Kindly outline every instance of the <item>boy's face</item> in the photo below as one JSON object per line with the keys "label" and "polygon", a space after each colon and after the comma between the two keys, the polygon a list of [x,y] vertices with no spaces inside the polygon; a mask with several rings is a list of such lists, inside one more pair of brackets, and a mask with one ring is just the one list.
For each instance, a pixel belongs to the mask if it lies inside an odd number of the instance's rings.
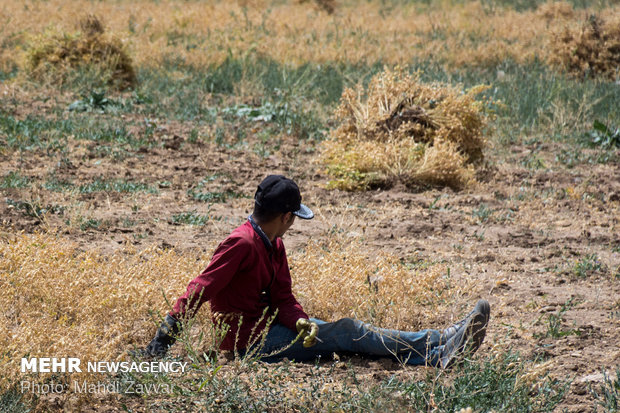
{"label": "boy's face", "polygon": [[287,230],[291,227],[295,220],[295,215],[291,212],[286,212],[288,213],[283,214],[279,217],[279,221],[281,225],[280,230],[277,235],[278,237],[282,237]]}

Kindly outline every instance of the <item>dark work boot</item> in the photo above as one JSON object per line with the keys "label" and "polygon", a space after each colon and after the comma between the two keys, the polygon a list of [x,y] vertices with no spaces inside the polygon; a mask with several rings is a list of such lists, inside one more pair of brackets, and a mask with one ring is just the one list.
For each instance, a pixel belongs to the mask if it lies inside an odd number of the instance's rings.
{"label": "dark work boot", "polygon": [[[452,325],[443,330],[442,333],[443,342],[445,342],[451,338],[467,321],[471,317],[476,313],[484,314],[485,318],[484,325],[488,324],[488,322],[490,315],[490,305],[487,300],[482,299],[477,302],[475,307],[466,317]],[[482,333],[484,335],[485,331],[484,329]],[[483,335],[482,339],[485,337]]]}
{"label": "dark work boot", "polygon": [[454,330],[449,332],[451,336],[447,336],[447,342],[440,347],[440,365],[444,368],[449,368],[462,361],[463,356],[473,354],[481,345],[484,339],[490,315],[490,304],[485,300],[480,300],[473,311],[463,320],[448,328]]}

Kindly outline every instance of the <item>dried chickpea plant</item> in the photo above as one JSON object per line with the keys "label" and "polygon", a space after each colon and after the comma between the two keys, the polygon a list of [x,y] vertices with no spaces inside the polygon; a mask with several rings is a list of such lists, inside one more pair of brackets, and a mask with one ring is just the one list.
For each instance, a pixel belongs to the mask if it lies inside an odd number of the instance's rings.
{"label": "dried chickpea plant", "polygon": [[403,68],[387,69],[372,78],[367,90],[360,85],[355,89],[345,89],[335,115],[340,125],[323,144],[319,162],[323,164],[332,179],[330,186],[342,189],[351,190],[391,186],[400,182],[408,186],[425,185],[448,186],[457,189],[465,187],[473,181],[474,165],[482,160],[486,139],[483,134],[488,119],[483,102],[476,98],[487,86],[477,86],[465,92],[447,84],[426,84],[421,82],[418,75],[407,73]]}

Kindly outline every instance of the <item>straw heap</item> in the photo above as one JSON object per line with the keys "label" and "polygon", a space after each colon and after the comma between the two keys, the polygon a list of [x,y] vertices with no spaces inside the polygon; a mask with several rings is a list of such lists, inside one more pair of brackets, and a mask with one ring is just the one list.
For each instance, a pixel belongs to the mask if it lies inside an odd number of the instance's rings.
{"label": "straw heap", "polygon": [[486,143],[482,133],[487,120],[483,110],[485,105],[474,98],[487,87],[477,86],[464,93],[452,86],[441,84],[425,84],[420,81],[418,75],[405,73],[401,68],[387,69],[373,77],[367,90],[360,85],[354,90],[349,88],[344,91],[335,115],[341,124],[323,144],[320,160],[327,168],[327,172],[333,179],[330,186],[350,190],[389,186],[401,182],[408,186],[427,185],[449,186],[458,190],[472,181],[474,172],[473,165],[482,160],[484,147]]}
{"label": "straw heap", "polygon": [[572,74],[582,77],[588,75],[600,75],[611,79],[620,78],[620,16],[616,16],[606,21],[592,14],[581,27],[576,29],[565,27],[563,31],[555,32],[551,39],[551,47],[554,52],[550,56],[550,62],[563,67]]}
{"label": "straw heap", "polygon": [[30,78],[40,82],[49,82],[57,84],[63,84],[71,74],[77,71],[89,72],[103,83],[122,89],[136,85],[136,77],[131,60],[120,40],[105,33],[103,25],[97,17],[90,15],[80,21],[80,33],[60,33],[53,31],[48,31],[34,38],[30,43],[30,47],[27,51],[24,64],[26,72]]}

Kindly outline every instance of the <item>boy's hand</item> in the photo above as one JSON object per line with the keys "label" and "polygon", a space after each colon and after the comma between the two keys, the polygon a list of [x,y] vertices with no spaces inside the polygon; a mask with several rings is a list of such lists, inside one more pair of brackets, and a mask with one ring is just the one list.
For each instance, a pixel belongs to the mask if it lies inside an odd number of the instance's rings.
{"label": "boy's hand", "polygon": [[317,341],[317,336],[319,329],[316,323],[304,318],[299,318],[296,323],[296,328],[299,333],[302,333],[303,341],[303,347],[311,347],[315,345]]}
{"label": "boy's hand", "polygon": [[181,331],[181,323],[174,317],[168,314],[157,331],[155,336],[145,349],[141,353],[142,356],[155,357],[163,357],[167,352],[170,347],[174,344],[176,340],[175,336]]}

